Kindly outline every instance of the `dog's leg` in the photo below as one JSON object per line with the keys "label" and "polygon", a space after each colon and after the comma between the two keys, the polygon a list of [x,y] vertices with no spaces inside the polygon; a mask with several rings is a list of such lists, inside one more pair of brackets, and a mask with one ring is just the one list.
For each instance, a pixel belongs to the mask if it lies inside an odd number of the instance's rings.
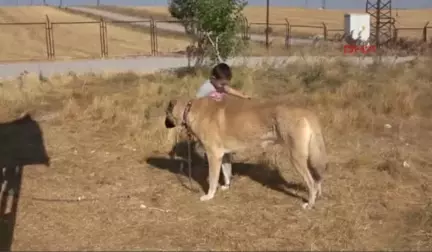
{"label": "dog's leg", "polygon": [[320,197],[322,194],[322,190],[321,181],[320,181],[318,182],[317,183],[317,197]]}
{"label": "dog's leg", "polygon": [[286,180],[285,171],[284,164],[286,164],[286,158],[289,158],[289,162],[302,177],[306,184],[309,192],[308,198],[308,202],[303,204],[302,207],[305,209],[311,209],[315,202],[318,189],[319,189],[314,180],[308,168],[307,159],[307,152],[303,145],[302,146],[302,141],[293,141],[292,146],[288,146],[284,144],[276,146],[275,150],[277,154],[278,158],[277,163],[280,169],[279,170]]}
{"label": "dog's leg", "polygon": [[232,170],[231,155],[232,154],[228,153],[224,155],[222,161],[222,171],[224,176],[224,180],[225,184],[221,186],[221,190],[225,190],[229,189],[231,181],[232,174]]}
{"label": "dog's leg", "polygon": [[303,152],[301,146],[297,146],[300,148],[292,150],[291,157],[291,162],[292,164],[300,174],[307,185],[309,194],[308,197],[308,202],[303,204],[302,207],[305,209],[311,209],[315,203],[317,193],[319,189],[316,184],[310,172],[307,164],[307,160],[308,158],[304,151]]}
{"label": "dog's leg", "polygon": [[205,201],[209,200],[213,198],[217,190],[219,179],[222,162],[222,158],[224,153],[222,152],[218,153],[220,152],[212,150],[207,153],[208,160],[209,162],[209,188],[207,194],[200,197],[200,201]]}

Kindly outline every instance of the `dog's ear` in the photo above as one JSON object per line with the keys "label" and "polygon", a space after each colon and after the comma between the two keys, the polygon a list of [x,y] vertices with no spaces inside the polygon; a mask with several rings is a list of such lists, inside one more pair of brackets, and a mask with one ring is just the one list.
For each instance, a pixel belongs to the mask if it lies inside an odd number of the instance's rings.
{"label": "dog's ear", "polygon": [[174,128],[176,125],[174,121],[173,115],[173,111],[176,104],[177,104],[177,100],[173,99],[172,101],[171,99],[168,105],[166,110],[165,127],[168,128]]}
{"label": "dog's ear", "polygon": [[171,99],[167,107],[166,112],[172,114],[174,108],[177,103],[177,100],[173,99],[172,101]]}

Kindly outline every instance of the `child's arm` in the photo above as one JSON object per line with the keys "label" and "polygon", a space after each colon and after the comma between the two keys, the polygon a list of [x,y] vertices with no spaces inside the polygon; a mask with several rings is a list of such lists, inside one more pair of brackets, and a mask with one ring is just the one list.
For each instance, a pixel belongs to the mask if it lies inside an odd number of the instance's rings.
{"label": "child's arm", "polygon": [[251,97],[229,86],[224,86],[225,92],[232,95],[242,98],[247,99],[251,99]]}
{"label": "child's arm", "polygon": [[251,99],[251,97],[247,95],[242,93],[242,92],[235,89],[231,87],[226,85],[225,87],[224,85],[224,91],[229,94],[242,98],[247,99]]}

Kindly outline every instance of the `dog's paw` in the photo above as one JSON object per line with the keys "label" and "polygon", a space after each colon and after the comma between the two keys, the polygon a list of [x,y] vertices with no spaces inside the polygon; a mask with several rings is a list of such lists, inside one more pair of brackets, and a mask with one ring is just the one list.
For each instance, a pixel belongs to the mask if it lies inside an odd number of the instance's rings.
{"label": "dog's paw", "polygon": [[228,185],[222,185],[221,184],[220,189],[224,191],[229,189],[230,187],[229,183]]}
{"label": "dog's paw", "polygon": [[303,209],[308,210],[312,209],[313,206],[311,204],[307,203],[303,203],[302,206]]}
{"label": "dog's paw", "polygon": [[213,198],[214,196],[215,195],[211,195],[205,194],[207,195],[204,195],[200,197],[200,201],[207,201]]}
{"label": "dog's paw", "polygon": [[317,197],[321,197],[322,195],[322,189],[321,184],[319,184],[317,190],[317,195],[316,193]]}

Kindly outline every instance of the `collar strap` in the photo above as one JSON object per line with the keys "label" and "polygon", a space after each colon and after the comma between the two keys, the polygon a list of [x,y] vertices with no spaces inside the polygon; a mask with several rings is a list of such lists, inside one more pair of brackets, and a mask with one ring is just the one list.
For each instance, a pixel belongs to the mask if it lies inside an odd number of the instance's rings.
{"label": "collar strap", "polygon": [[190,100],[187,104],[183,113],[183,118],[182,125],[187,127],[187,117],[190,111],[192,104],[192,100]]}

